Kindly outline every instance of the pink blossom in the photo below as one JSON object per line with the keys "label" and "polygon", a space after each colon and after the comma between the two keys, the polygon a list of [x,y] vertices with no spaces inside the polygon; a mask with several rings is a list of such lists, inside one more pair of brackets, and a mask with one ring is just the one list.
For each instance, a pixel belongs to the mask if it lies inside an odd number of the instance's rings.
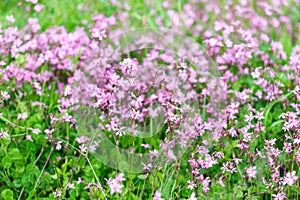
{"label": "pink blossom", "polygon": [[33,4],[37,4],[38,2],[38,0],[24,0],[27,2],[31,2]]}
{"label": "pink blossom", "polygon": [[162,197],[160,192],[158,191],[160,190],[156,190],[155,194],[154,195],[153,200],[164,200]]}
{"label": "pink blossom", "polygon": [[74,184],[69,182],[67,185],[68,189],[75,189],[75,188]]}
{"label": "pink blossom", "polygon": [[10,23],[14,23],[15,21],[15,19],[13,15],[8,15],[10,16],[6,16],[6,20]]}
{"label": "pink blossom", "polygon": [[296,175],[296,171],[291,171],[293,172],[289,172],[284,176],[283,180],[283,184],[286,185],[286,184],[290,186],[294,184],[295,184],[298,179],[298,176]]}
{"label": "pink blossom", "polygon": [[209,183],[212,181],[208,178],[210,177],[207,177],[202,181],[203,187],[202,189],[203,193],[206,193],[210,190],[209,185]]}
{"label": "pink blossom", "polygon": [[62,144],[61,146],[62,141],[58,141],[56,144],[56,150],[59,151],[62,149]]}
{"label": "pink blossom", "polygon": [[22,113],[19,113],[17,119],[19,120],[23,120],[28,118],[28,113],[26,112]]}
{"label": "pink blossom", "polygon": [[198,198],[196,198],[195,193],[196,192],[193,192],[188,200],[198,200]]}
{"label": "pink blossom", "polygon": [[148,144],[142,144],[140,145],[146,149],[150,148],[150,145]]}
{"label": "pink blossom", "polygon": [[49,129],[45,129],[44,131],[47,135],[51,135],[55,130],[54,129],[50,129],[49,131]]}
{"label": "pink blossom", "polygon": [[[32,142],[34,142],[34,141],[31,136],[32,135],[27,134],[29,135],[26,135],[26,140],[28,140]],[[1,137],[0,136],[0,138],[1,138]]]}
{"label": "pink blossom", "polygon": [[37,135],[38,134],[42,131],[39,129],[38,128],[34,129],[30,127],[31,128],[27,128],[32,131],[32,133]]}
{"label": "pink blossom", "polygon": [[37,12],[41,12],[44,8],[44,5],[42,4],[38,4],[34,6],[34,10]]}
{"label": "pink blossom", "polygon": [[6,131],[2,131],[4,130],[0,129],[0,139],[9,137],[8,132]]}
{"label": "pink blossom", "polygon": [[106,32],[105,30],[100,30],[97,28],[93,28],[89,31],[92,33],[92,37],[100,40],[101,41],[105,38],[107,37]]}
{"label": "pink blossom", "polygon": [[188,184],[187,188],[191,190],[192,190],[196,188],[196,184],[192,181],[188,180],[187,182]]}
{"label": "pink blossom", "polygon": [[82,143],[79,147],[81,153],[86,153],[87,151],[87,146],[83,144]]}
{"label": "pink blossom", "polygon": [[282,192],[283,193],[272,194],[272,195],[274,198],[274,200],[282,200],[286,199],[286,194]]}
{"label": "pink blossom", "polygon": [[1,95],[1,99],[4,100],[8,100],[10,97],[9,93],[6,91],[2,91],[2,89],[0,93]]}
{"label": "pink blossom", "polygon": [[82,178],[79,177],[76,183],[78,184],[83,183]]}
{"label": "pink blossom", "polygon": [[110,194],[119,193],[123,192],[122,191],[122,189],[124,186],[120,183],[125,180],[124,175],[124,173],[122,173],[118,174],[114,179],[111,179],[107,180],[107,183],[110,188]]}
{"label": "pink blossom", "polygon": [[256,174],[256,166],[252,166],[248,168],[245,168],[245,172],[246,172],[249,178],[255,178]]}

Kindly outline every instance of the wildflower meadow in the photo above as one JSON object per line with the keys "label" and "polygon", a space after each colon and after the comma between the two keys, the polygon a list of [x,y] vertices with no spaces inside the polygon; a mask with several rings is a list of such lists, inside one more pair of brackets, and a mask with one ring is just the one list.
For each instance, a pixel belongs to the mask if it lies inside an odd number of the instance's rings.
{"label": "wildflower meadow", "polygon": [[300,142],[300,0],[85,0],[0,0],[0,200],[48,200],[53,199],[108,200],[112,199],[137,200],[240,200],[300,200],[299,178]]}

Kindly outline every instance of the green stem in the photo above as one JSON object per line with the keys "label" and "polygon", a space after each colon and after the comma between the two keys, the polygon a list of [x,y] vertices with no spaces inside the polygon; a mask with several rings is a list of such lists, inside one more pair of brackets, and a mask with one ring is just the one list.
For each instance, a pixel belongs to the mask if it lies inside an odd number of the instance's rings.
{"label": "green stem", "polygon": [[[0,116],[0,120],[1,120],[8,123],[9,124],[13,126],[14,126],[14,123],[7,119],[2,116],[1,118]],[[21,129],[27,129],[25,127],[19,126],[15,126]]]}

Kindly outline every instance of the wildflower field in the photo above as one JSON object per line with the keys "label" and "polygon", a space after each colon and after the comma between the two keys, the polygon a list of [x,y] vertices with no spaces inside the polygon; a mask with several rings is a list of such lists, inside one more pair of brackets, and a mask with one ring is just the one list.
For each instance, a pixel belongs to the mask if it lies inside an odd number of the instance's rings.
{"label": "wildflower field", "polygon": [[300,200],[299,176],[300,152],[300,0],[124,0],[0,0],[0,200],[92,199],[157,200],[235,200],[239,199],[268,200]]}

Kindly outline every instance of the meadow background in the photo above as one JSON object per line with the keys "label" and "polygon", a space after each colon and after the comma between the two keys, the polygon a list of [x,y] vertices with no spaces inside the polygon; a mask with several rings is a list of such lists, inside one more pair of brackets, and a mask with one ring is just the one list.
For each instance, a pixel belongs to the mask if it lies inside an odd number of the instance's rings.
{"label": "meadow background", "polygon": [[[300,4],[299,0],[233,1],[198,0],[182,1],[147,1],[131,0],[127,1],[69,0],[1,0],[0,6],[0,199],[8,200],[15,199],[191,199],[299,199],[300,125],[300,62],[299,30],[300,24]],[[205,84],[191,68],[187,74],[198,95],[201,106],[201,119],[195,120],[188,133],[188,139],[197,142],[190,146],[187,152],[173,163],[141,174],[129,173],[107,167],[93,155],[93,148],[87,144],[89,140],[78,133],[77,122],[73,117],[73,95],[72,80],[78,78],[76,73],[88,60],[94,45],[98,46],[112,34],[122,30],[144,27],[162,27],[181,31],[199,44],[216,64],[220,78],[225,84],[226,107],[222,109],[225,119],[221,124],[223,128],[216,133],[212,131],[214,119],[209,117],[210,97],[213,93],[212,88],[200,86]],[[165,143],[164,137],[148,143],[151,151]],[[206,148],[206,137],[214,136],[218,138],[210,148]],[[107,123],[102,123],[108,135],[116,135],[116,130],[108,128]],[[118,141],[127,148],[126,138],[117,135]],[[134,61],[124,66],[120,60],[118,65],[123,74],[122,67],[133,67]],[[137,141],[139,152],[148,151],[140,143],[146,141]],[[112,77],[108,76],[106,80],[111,81]]]}

